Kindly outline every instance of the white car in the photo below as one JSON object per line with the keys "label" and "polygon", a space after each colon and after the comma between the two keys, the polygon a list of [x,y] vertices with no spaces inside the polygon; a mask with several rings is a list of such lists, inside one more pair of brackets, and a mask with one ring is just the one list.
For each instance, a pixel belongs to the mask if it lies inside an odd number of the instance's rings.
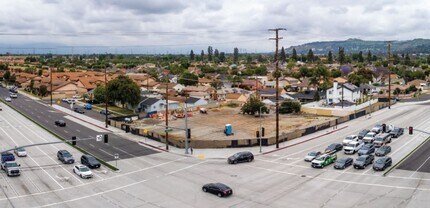
{"label": "white car", "polygon": [[372,132],[368,132],[370,133],[367,133],[363,139],[363,142],[366,143],[373,143],[377,134],[378,133]]}
{"label": "white car", "polygon": [[342,143],[343,145],[344,146],[345,146],[351,142],[356,141],[358,141],[358,136],[356,135],[350,135],[348,136],[344,139]]}
{"label": "white car", "polygon": [[12,98],[17,98],[18,97],[17,94],[13,93],[11,93],[10,96]]}
{"label": "white car", "polygon": [[74,173],[78,175],[82,178],[91,178],[93,177],[93,173],[91,171],[87,166],[83,165],[75,165],[73,171]]}
{"label": "white car", "polygon": [[27,150],[26,152],[25,148],[21,147],[15,147],[14,151],[17,156],[20,157],[26,157],[27,155]]}
{"label": "white car", "polygon": [[349,143],[344,147],[344,153],[347,154],[354,154],[365,144],[361,141],[353,141]]}
{"label": "white car", "polygon": [[11,98],[10,97],[6,97],[5,100],[7,102],[11,102]]}

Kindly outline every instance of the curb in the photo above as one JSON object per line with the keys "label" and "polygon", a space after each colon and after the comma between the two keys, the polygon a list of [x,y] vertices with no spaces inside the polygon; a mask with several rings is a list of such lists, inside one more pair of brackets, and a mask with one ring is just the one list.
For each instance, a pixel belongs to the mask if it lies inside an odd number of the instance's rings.
{"label": "curb", "polygon": [[[147,143],[141,142],[143,141],[138,141],[139,144],[145,145],[158,150],[166,152],[170,152],[169,151],[155,146]],[[172,153],[171,151],[170,153]]]}
{"label": "curb", "polygon": [[260,153],[262,154],[256,154],[259,155],[264,155],[268,154],[285,149],[291,147],[307,142],[321,137],[324,136],[328,135],[341,130],[346,128],[349,126],[344,126],[344,127],[334,130],[330,132],[325,133],[311,138],[297,143],[293,144],[280,148],[266,152]]}
{"label": "curb", "polygon": [[390,167],[387,171],[385,171],[383,175],[384,177],[400,165],[414,153],[426,143],[430,140],[430,137],[429,137],[422,142],[410,152],[394,165]]}
{"label": "curb", "polygon": [[18,110],[14,107],[5,102],[3,99],[0,99],[0,101],[12,109],[31,121],[51,134],[70,146],[85,154],[88,154],[93,156],[94,157],[101,163],[110,169],[114,171],[118,171],[119,169],[108,163],[91,154],[85,150],[77,146],[72,145],[70,142],[71,141],[66,140],[51,130],[44,126],[40,124],[34,120],[30,117]]}

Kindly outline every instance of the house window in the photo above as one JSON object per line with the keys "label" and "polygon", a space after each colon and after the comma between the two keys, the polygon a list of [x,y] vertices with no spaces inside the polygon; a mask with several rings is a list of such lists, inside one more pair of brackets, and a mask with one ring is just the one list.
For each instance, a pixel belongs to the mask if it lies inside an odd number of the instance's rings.
{"label": "house window", "polygon": [[332,93],[332,91],[329,91],[330,96]]}

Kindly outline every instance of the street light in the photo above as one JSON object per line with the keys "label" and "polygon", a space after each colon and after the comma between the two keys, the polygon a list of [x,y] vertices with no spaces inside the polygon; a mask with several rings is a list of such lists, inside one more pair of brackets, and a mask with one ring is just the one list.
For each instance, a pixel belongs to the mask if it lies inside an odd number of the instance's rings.
{"label": "street light", "polygon": [[260,114],[259,117],[260,115],[260,128],[259,132],[260,130],[259,138],[260,136],[259,141],[260,149],[259,151],[261,154],[262,150],[262,137],[261,139],[262,133],[262,119],[261,115],[262,111],[262,107],[263,107],[265,106],[260,106],[259,110]]}

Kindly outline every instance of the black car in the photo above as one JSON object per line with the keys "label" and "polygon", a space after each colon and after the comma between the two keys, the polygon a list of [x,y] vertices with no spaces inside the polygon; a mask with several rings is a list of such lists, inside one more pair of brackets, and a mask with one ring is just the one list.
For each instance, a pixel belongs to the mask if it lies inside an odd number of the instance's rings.
{"label": "black car", "polygon": [[216,195],[219,197],[225,197],[231,195],[232,195],[233,192],[232,189],[224,184],[220,183],[208,183],[210,184],[205,184],[202,188],[202,189],[204,192],[208,192]]}
{"label": "black car", "polygon": [[370,132],[370,130],[366,129],[364,129],[358,133],[358,137],[359,139],[363,139],[366,134]]}
{"label": "black car", "polygon": [[66,124],[64,120],[59,120],[55,121],[55,123],[56,126],[65,127],[66,125]]}
{"label": "black car", "polygon": [[231,164],[235,164],[243,162],[249,162],[253,161],[254,157],[252,153],[250,152],[246,151],[244,152],[240,152],[233,155],[228,158],[228,163]]}
{"label": "black car", "polygon": [[402,134],[403,136],[404,130],[405,129],[396,127],[390,132],[390,134],[392,137],[393,138],[397,138],[401,136]]}
{"label": "black car", "polygon": [[65,164],[72,164],[74,163],[74,159],[72,155],[66,150],[59,150],[57,153],[57,158]]}
{"label": "black car", "polygon": [[346,158],[342,158],[337,160],[336,161],[334,165],[334,168],[337,169],[344,169],[348,167],[353,164],[353,159],[349,157],[344,157]]}
{"label": "black car", "polygon": [[363,169],[367,167],[365,166],[372,164],[374,160],[374,155],[363,155],[359,157],[358,157],[353,164],[354,168],[359,169]]}
{"label": "black car", "polygon": [[383,157],[376,160],[376,161],[373,165],[373,169],[376,171],[384,171],[386,168],[391,166],[392,164],[392,159],[389,157]]}
{"label": "black car", "polygon": [[100,114],[105,115],[109,115],[112,113],[110,111],[102,110],[101,109]]}
{"label": "black car", "polygon": [[100,166],[99,160],[98,162],[93,156],[89,155],[82,155],[81,160],[81,164],[85,165],[90,168],[92,169],[96,168],[100,168],[101,164]]}
{"label": "black car", "polygon": [[74,111],[78,113],[84,114],[85,113],[83,109],[79,107],[75,107],[77,108],[74,108]]}
{"label": "black car", "polygon": [[369,143],[364,145],[359,149],[358,154],[359,156],[364,155],[369,155],[374,153],[375,151],[375,146],[373,144]]}
{"label": "black car", "polygon": [[379,157],[381,157],[385,156],[389,153],[391,152],[391,147],[389,146],[382,146],[376,150],[375,155]]}
{"label": "black car", "polygon": [[339,143],[334,143],[330,145],[325,149],[325,153],[329,153],[330,154],[335,153],[342,150],[343,149],[343,145]]}

